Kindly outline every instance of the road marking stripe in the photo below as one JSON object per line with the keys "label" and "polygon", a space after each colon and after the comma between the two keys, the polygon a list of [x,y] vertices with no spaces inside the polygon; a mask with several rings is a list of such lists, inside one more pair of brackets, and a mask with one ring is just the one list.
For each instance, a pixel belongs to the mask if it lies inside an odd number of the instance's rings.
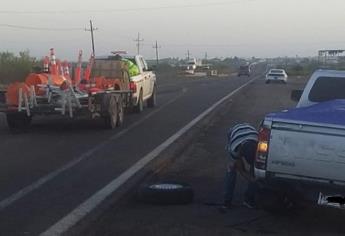
{"label": "road marking stripe", "polygon": [[16,192],[0,202],[0,211],[9,206],[15,202],[26,196],[26,195],[39,188],[46,183],[53,179],[60,174],[65,171],[75,166],[79,163],[85,159],[90,157],[96,152],[100,150],[108,144],[122,136],[136,127],[157,113],[180,98],[188,90],[182,89],[182,93],[178,96],[172,99],[157,109],[151,112],[139,120],[135,122],[128,127],[118,132],[93,148],[83,153],[77,158],[56,170],[48,174],[29,185]]}
{"label": "road marking stripe", "polygon": [[233,91],[215,103],[210,107],[199,115],[173,135],[149,153],[120,175],[90,197],[64,217],[57,222],[41,234],[41,236],[61,235],[72,227],[93,210],[104,200],[109,196],[132,177],[135,173],[139,171],[155,158],[163,151],[205,117],[210,113],[218,106],[226,100],[251,83],[259,77],[255,77],[243,85]]}

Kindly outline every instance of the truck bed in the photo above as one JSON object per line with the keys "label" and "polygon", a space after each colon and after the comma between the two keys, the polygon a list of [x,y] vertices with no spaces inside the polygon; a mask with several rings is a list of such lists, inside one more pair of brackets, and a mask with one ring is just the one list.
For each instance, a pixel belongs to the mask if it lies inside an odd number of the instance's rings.
{"label": "truck bed", "polygon": [[345,181],[345,100],[335,100],[304,108],[298,108],[283,112],[269,114],[265,120],[271,120],[271,133],[266,171],[285,178],[291,178],[306,179],[343,184]]}

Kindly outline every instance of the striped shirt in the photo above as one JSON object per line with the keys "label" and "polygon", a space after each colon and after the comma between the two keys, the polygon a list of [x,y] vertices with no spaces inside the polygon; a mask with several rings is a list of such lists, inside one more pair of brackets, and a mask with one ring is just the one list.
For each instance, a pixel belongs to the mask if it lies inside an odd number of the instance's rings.
{"label": "striped shirt", "polygon": [[253,141],[257,142],[258,140],[258,133],[255,128],[250,125],[246,123],[242,123],[244,124],[238,124],[229,130],[228,135],[228,142],[226,146],[226,149],[231,156],[231,157],[235,159],[239,158],[239,152],[238,147],[242,144],[248,141]]}

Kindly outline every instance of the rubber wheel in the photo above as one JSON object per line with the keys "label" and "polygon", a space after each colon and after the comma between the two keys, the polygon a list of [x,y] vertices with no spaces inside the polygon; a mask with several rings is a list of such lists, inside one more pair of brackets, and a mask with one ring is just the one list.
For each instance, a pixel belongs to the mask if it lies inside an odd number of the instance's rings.
{"label": "rubber wheel", "polygon": [[138,104],[136,105],[135,110],[137,113],[141,113],[143,110],[144,105],[143,98],[143,94],[142,89],[139,94]]}
{"label": "rubber wheel", "polygon": [[118,99],[117,106],[118,113],[117,117],[117,121],[116,126],[118,127],[122,125],[124,120],[124,110],[123,105],[122,98],[121,95]]}
{"label": "rubber wheel", "polygon": [[156,86],[154,86],[152,94],[150,98],[148,99],[147,104],[149,108],[152,108],[156,106]]}
{"label": "rubber wheel", "polygon": [[289,198],[288,198],[286,193],[273,190],[269,188],[260,188],[262,189],[258,189],[256,194],[255,199],[258,205],[258,207],[272,214],[279,214],[279,215],[288,213],[289,210],[291,210],[293,205]]}
{"label": "rubber wheel", "polygon": [[102,108],[103,112],[102,112],[104,117],[105,127],[109,129],[113,129],[116,128],[117,124],[118,112],[117,106],[117,102],[115,96],[109,95],[111,94],[107,94],[103,97]]}
{"label": "rubber wheel", "polygon": [[16,132],[25,131],[30,127],[31,121],[32,118],[23,113],[8,113],[6,114],[8,127],[9,127],[11,131]]}
{"label": "rubber wheel", "polygon": [[190,185],[185,183],[175,182],[163,182],[159,183],[152,184],[145,186],[138,191],[137,195],[137,199],[142,202],[146,203],[164,205],[188,204],[192,202],[194,197],[194,192]]}
{"label": "rubber wheel", "polygon": [[271,82],[268,80],[266,80],[265,83],[268,84]]}

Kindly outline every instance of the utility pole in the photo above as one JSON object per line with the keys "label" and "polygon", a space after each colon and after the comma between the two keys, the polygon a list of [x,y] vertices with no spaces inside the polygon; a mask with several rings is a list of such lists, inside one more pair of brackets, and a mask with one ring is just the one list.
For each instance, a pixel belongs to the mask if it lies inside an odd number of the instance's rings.
{"label": "utility pole", "polygon": [[95,56],[95,51],[94,36],[94,31],[98,30],[98,28],[94,28],[93,25],[92,20],[90,20],[90,27],[89,29],[85,29],[85,31],[89,31],[91,32],[91,36],[92,50],[93,56]]}
{"label": "utility pole", "polygon": [[191,51],[187,50],[187,61],[189,61],[190,57],[190,52]]}
{"label": "utility pole", "polygon": [[158,43],[156,39],[156,42],[154,46],[153,47],[156,51],[156,63],[158,66],[159,62],[159,56],[158,49],[162,47],[157,45],[159,44]]}
{"label": "utility pole", "polygon": [[208,55],[206,51],[205,54],[205,64],[207,64]]}
{"label": "utility pole", "polygon": [[139,56],[140,52],[140,43],[145,40],[140,38],[140,33],[138,33],[138,35],[137,39],[133,40],[136,42],[137,49],[137,53]]}

